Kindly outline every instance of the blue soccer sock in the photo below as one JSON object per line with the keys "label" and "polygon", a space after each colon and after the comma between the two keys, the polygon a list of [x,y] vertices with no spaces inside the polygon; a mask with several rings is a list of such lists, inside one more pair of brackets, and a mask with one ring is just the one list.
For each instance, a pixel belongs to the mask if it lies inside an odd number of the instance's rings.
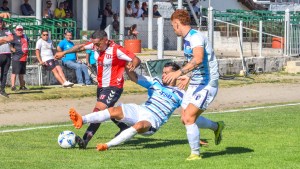
{"label": "blue soccer sock", "polygon": [[217,130],[218,126],[218,124],[217,123],[210,120],[202,116],[199,116],[196,120],[195,124],[196,123],[198,127],[199,128],[203,129],[207,129],[207,128],[212,130],[215,131]]}

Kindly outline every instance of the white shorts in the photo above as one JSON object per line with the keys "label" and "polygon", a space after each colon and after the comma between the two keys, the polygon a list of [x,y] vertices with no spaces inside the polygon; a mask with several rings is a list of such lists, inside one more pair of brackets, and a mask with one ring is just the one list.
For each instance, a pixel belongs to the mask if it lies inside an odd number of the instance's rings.
{"label": "white shorts", "polygon": [[183,98],[182,104],[181,105],[183,109],[186,109],[189,103],[193,104],[201,110],[206,110],[208,106],[214,99],[217,93],[218,89],[217,87],[213,87],[209,85],[202,85],[198,86],[189,86]]}
{"label": "white shorts", "polygon": [[118,121],[125,123],[129,126],[132,126],[138,122],[142,121],[146,121],[150,122],[152,126],[148,132],[142,133],[142,135],[151,135],[155,133],[160,127],[160,122],[155,116],[155,115],[144,107],[140,105],[132,104],[123,104],[121,105],[124,116],[124,118]]}

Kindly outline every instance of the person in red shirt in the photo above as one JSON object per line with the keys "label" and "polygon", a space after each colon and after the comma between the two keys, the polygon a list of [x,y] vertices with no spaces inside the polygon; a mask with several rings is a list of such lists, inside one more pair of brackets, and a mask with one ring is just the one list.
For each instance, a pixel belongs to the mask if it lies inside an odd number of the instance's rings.
{"label": "person in red shirt", "polygon": [[[131,71],[134,71],[136,67],[138,67],[140,63],[140,59],[130,52],[114,42],[108,39],[106,32],[102,30],[96,30],[91,36],[91,42],[83,44],[76,45],[72,48],[65,51],[59,52],[56,53],[55,58],[58,59],[62,58],[65,54],[77,52],[82,51],[89,49],[95,51],[94,57],[97,62],[98,68],[97,81],[98,79],[97,98],[97,102],[95,106],[94,111],[95,112],[106,109],[106,108],[113,107],[120,97],[123,91],[124,79],[123,75],[126,67]],[[88,128],[83,137],[83,141],[79,136],[76,140],[79,144],[79,148],[85,148],[90,140],[96,132],[100,126],[100,123],[91,123]],[[122,131],[128,128],[126,124],[115,121],[117,120],[112,119],[117,125],[121,130],[115,135],[118,135]]]}
{"label": "person in red shirt", "polygon": [[26,74],[26,63],[28,55],[28,44],[29,40],[25,34],[23,34],[23,27],[20,25],[19,25],[17,26],[16,27],[14,35],[13,33],[14,39],[11,43],[12,59],[12,65],[11,84],[11,89],[12,91],[16,91],[17,90],[15,86],[16,78],[17,74],[19,76],[20,88],[20,90],[29,90],[25,87],[24,74]]}

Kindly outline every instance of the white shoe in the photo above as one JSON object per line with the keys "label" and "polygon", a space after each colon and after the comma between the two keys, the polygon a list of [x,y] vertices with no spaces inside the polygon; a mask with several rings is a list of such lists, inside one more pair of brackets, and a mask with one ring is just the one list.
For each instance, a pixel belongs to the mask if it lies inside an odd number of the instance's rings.
{"label": "white shoe", "polygon": [[68,81],[65,81],[62,86],[65,87],[71,87],[75,84]]}

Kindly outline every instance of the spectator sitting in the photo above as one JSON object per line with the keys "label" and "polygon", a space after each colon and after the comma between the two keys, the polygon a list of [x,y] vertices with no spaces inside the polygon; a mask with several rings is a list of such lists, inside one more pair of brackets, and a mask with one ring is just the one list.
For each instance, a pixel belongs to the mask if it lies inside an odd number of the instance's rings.
{"label": "spectator sitting", "polygon": [[66,80],[65,76],[57,60],[54,59],[53,50],[53,46],[52,41],[49,37],[49,34],[47,30],[42,30],[41,38],[37,41],[36,46],[36,55],[39,62],[46,70],[51,71],[52,71],[55,77],[63,87],[72,87],[74,84]]}
{"label": "spectator sitting", "polygon": [[21,6],[22,15],[29,16],[34,14],[34,12],[31,6],[28,2],[30,0],[24,0],[24,2]]}
{"label": "spectator sitting", "polygon": [[158,10],[158,5],[154,5],[153,8],[153,18],[157,18],[161,17],[161,15]]}
{"label": "spectator sitting", "polygon": [[54,17],[57,18],[65,18],[66,16],[66,14],[64,8],[64,2],[62,2],[59,4],[59,8],[56,8],[54,11]]}
{"label": "spectator sitting", "polygon": [[132,39],[137,39],[137,35],[140,33],[137,31],[137,26],[138,25],[134,24],[130,27],[129,32],[128,34],[130,35],[128,36],[132,36]]}
{"label": "spectator sitting", "polygon": [[113,29],[115,33],[115,34],[119,34],[119,25],[118,16],[119,15],[115,14],[113,16],[113,22],[112,23]]}
{"label": "spectator sitting", "polygon": [[133,14],[133,9],[131,8],[132,4],[132,1],[128,1],[127,4],[125,11],[125,16],[127,17],[131,17]]}
{"label": "spectator sitting", "polygon": [[28,44],[29,40],[25,34],[23,34],[23,28],[21,25],[17,25],[15,29],[15,33],[12,35],[14,36],[13,41],[10,42],[12,54],[12,65],[11,84],[11,89],[12,91],[16,91],[17,90],[15,86],[16,78],[17,74],[19,78],[20,89],[18,90],[28,90],[25,86],[24,76],[26,73],[26,63],[28,55]]}
{"label": "spectator sitting", "polygon": [[[88,69],[87,66],[80,61],[78,60],[77,53],[68,53],[62,59],[63,65],[71,69],[74,69],[76,74],[77,82],[78,84],[83,86],[86,85],[91,85],[91,82],[90,77],[88,73]],[[57,47],[57,51],[61,52],[72,48],[73,46],[74,48],[74,43],[71,41],[72,37],[72,33],[68,31],[66,31],[65,34],[65,39],[59,42],[58,46]],[[84,84],[82,73],[84,76],[85,83]]]}
{"label": "spectator sitting", "polygon": [[72,11],[69,6],[69,2],[67,1],[65,1],[64,4],[64,9],[66,14],[66,18],[72,18],[73,16],[73,15]]}
{"label": "spectator sitting", "polygon": [[43,13],[43,17],[46,18],[53,18],[54,16],[53,11],[51,9],[52,4],[51,0],[47,0],[46,3],[47,7],[44,9]]}
{"label": "spectator sitting", "polygon": [[6,0],[4,0],[3,3],[2,7],[0,7],[0,10],[3,11],[9,12],[11,10],[7,7],[8,5],[8,1]]}

